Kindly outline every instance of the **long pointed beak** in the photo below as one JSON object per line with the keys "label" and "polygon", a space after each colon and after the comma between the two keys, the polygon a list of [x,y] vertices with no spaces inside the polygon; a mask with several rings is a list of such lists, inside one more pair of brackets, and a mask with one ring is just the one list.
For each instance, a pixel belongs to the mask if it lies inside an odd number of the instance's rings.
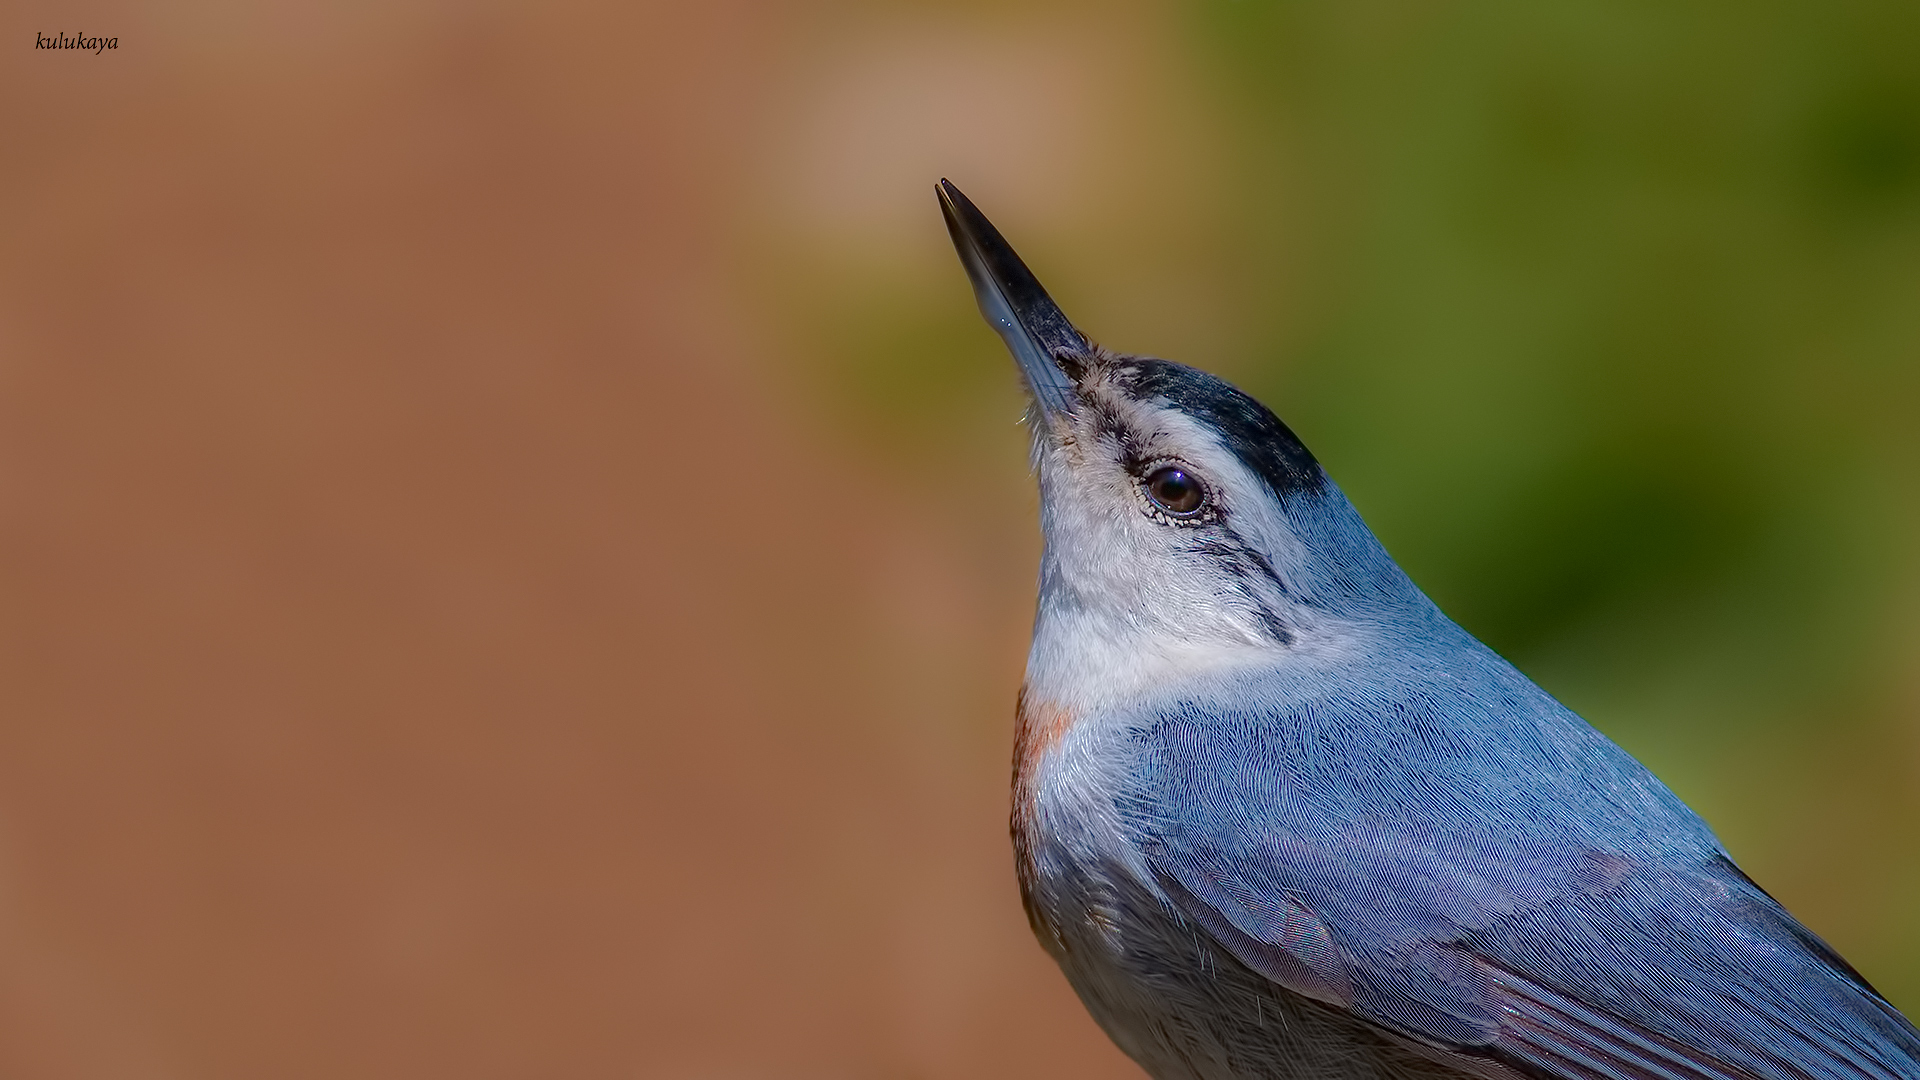
{"label": "long pointed beak", "polygon": [[1068,412],[1075,397],[1074,382],[1058,364],[1057,358],[1090,357],[1092,345],[1073,327],[1004,238],[976,206],[949,181],[942,179],[936,187],[949,232],[972,284],[982,314],[1002,338],[1016,360],[1035,399],[1049,418]]}

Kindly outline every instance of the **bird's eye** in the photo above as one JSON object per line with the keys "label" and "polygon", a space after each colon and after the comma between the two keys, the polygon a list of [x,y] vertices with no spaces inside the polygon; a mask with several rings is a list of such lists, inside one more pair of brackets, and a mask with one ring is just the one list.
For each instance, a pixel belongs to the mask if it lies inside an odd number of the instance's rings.
{"label": "bird's eye", "polygon": [[1202,510],[1205,502],[1205,490],[1199,480],[1184,469],[1175,465],[1163,465],[1150,472],[1144,480],[1144,489],[1150,501],[1159,509],[1174,517],[1191,519]]}

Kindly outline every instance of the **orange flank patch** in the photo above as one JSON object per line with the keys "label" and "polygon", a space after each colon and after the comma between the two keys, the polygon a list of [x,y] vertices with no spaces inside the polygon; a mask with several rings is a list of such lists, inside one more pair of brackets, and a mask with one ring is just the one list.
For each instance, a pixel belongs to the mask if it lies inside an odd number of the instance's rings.
{"label": "orange flank patch", "polygon": [[1038,777],[1040,761],[1074,723],[1071,711],[1052,702],[1034,698],[1023,685],[1017,702],[1012,777],[1011,831],[1016,857],[1016,867],[1030,924],[1043,946],[1057,954],[1064,945],[1059,934],[1037,904],[1038,867],[1036,862]]}
{"label": "orange flank patch", "polygon": [[1037,769],[1040,758],[1064,735],[1073,722],[1073,716],[1066,708],[1051,702],[1033,698],[1023,684],[1016,711],[1014,782],[1018,790],[1024,777],[1028,777]]}

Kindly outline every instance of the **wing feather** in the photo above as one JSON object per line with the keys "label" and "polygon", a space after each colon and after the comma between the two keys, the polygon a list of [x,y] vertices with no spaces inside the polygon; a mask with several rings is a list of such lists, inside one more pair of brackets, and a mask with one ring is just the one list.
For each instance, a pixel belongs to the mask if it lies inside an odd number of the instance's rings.
{"label": "wing feather", "polygon": [[1715,848],[1693,862],[1587,850],[1490,832],[1464,852],[1427,824],[1331,826],[1311,817],[1218,821],[1162,813],[1135,827],[1147,865],[1170,904],[1245,965],[1286,989],[1350,1011],[1380,1029],[1457,1062],[1494,1062],[1553,1080],[1920,1080],[1920,1033],[1816,936],[1749,881]]}
{"label": "wing feather", "polygon": [[[1277,887],[1274,868],[1250,869],[1188,851],[1177,857],[1162,849],[1150,859],[1175,907],[1242,962],[1283,987],[1345,1008],[1460,1065],[1487,1060],[1558,1080],[1887,1080],[1920,1078],[1920,1033],[1823,945],[1770,900],[1742,880],[1660,874],[1605,894],[1569,896],[1516,914],[1485,928],[1460,927],[1450,940],[1400,941],[1387,950],[1356,950],[1355,945],[1384,936],[1368,928],[1325,923],[1305,898]],[[1661,897],[1658,915],[1636,908],[1654,895]]]}
{"label": "wing feather", "polygon": [[1501,1027],[1495,1045],[1507,1053],[1560,1076],[1588,1080],[1756,1080],[1750,1073],[1492,964],[1482,961],[1502,1009]]}

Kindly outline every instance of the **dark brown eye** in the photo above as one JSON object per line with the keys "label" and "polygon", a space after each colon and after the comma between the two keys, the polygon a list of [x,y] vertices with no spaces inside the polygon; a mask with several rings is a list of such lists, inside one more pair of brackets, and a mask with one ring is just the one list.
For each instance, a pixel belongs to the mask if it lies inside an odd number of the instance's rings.
{"label": "dark brown eye", "polygon": [[1156,506],[1170,515],[1183,518],[1195,516],[1203,507],[1206,493],[1200,482],[1181,467],[1173,465],[1164,465],[1155,469],[1146,477],[1144,487],[1149,498]]}

